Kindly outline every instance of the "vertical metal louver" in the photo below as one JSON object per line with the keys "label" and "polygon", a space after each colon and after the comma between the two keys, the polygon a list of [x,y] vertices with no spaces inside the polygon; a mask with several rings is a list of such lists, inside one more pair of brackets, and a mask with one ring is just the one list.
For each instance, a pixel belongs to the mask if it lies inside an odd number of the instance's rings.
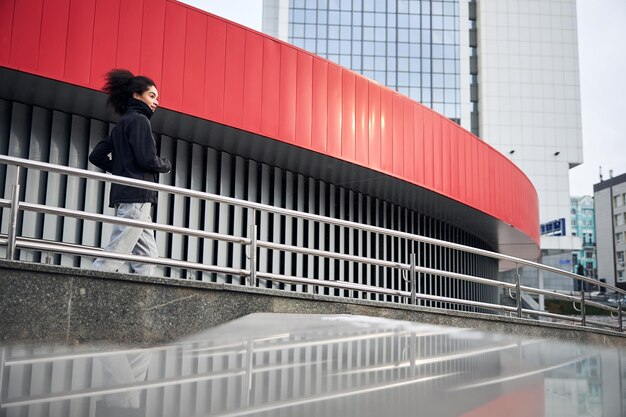
{"label": "vertical metal louver", "polygon": [[[427,236],[487,249],[486,245],[473,235],[418,212],[348,188],[256,161],[163,135],[157,135],[160,153],[174,162],[172,173],[161,176],[161,182],[179,187],[208,192]],[[493,260],[396,238],[267,213],[255,213],[260,239],[353,255],[377,257],[407,263],[411,252],[419,251],[419,263],[424,266],[491,278],[497,277],[497,263]],[[88,163],[88,152],[112,129],[113,124],[53,110],[0,100],[0,152],[14,156],[92,170],[98,169]],[[324,280],[341,280],[407,291],[407,285],[398,269],[359,265],[352,262],[260,249],[259,271]],[[114,214],[108,206],[109,184],[24,169],[20,175],[22,199],[26,201],[99,213]],[[160,193],[155,218],[160,223],[244,236],[248,236],[251,212],[223,204],[193,201],[187,198]],[[22,236],[100,247],[108,242],[111,231],[110,225],[43,214],[25,213],[18,227]],[[161,257],[239,268],[246,267],[246,255],[239,245],[159,232],[156,237]],[[420,282],[420,292],[438,295],[456,295],[462,298],[491,302],[497,298],[495,290],[477,284],[461,283],[452,279],[424,275]],[[243,283],[241,278],[228,275],[164,268],[164,276],[224,283]],[[19,259],[88,268],[92,260],[75,256],[47,254],[40,255],[21,251]],[[396,297],[325,288],[321,290],[325,294],[393,301],[398,301]],[[16,169],[0,167],[0,194],[8,199]],[[262,282],[263,286],[310,292],[315,291],[311,287]],[[0,233],[7,233],[8,209],[0,212]],[[429,306],[458,308],[434,302],[424,302]]]}

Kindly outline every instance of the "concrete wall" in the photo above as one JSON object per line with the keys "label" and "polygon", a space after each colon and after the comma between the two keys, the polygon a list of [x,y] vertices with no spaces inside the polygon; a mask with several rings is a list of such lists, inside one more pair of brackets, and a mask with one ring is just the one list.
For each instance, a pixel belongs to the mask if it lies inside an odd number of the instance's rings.
{"label": "concrete wall", "polygon": [[7,344],[30,342],[75,344],[101,342],[124,344],[163,343],[196,333],[248,314],[259,312],[324,314],[349,314],[371,316],[475,329],[483,331],[523,335],[531,337],[552,338],[610,346],[626,346],[626,336],[612,331],[584,329],[574,326],[546,323],[540,325],[534,321],[482,314],[431,309],[425,307],[387,304],[382,302],[348,299],[312,294],[305,294],[188,280],[147,277],[135,275],[100,273],[81,269],[1,260],[0,268],[0,343]]}

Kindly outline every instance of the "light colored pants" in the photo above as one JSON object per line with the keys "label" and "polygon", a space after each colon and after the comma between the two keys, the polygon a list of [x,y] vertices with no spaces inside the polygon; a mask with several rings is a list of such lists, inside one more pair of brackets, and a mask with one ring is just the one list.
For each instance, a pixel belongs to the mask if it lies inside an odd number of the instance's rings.
{"label": "light colored pants", "polygon": [[[130,254],[158,258],[158,251],[152,230],[126,226],[115,224],[113,227],[110,243],[103,249],[107,252]],[[116,216],[118,217],[152,222],[150,211],[151,209],[151,203],[120,203],[116,205]],[[98,258],[92,263],[92,268],[98,271],[115,272],[123,265],[124,261],[108,258]],[[130,262],[131,272],[143,275],[154,275],[156,271],[156,265],[135,262]]]}
{"label": "light colored pants", "polygon": [[[111,356],[105,356],[100,358],[103,369],[103,378],[104,388],[119,388],[119,385],[128,384],[145,381],[152,356],[151,352],[139,352],[141,353],[117,354],[113,353]],[[104,395],[104,400],[107,406],[112,407],[131,408],[138,409],[141,405],[141,390],[127,390],[117,393]]]}

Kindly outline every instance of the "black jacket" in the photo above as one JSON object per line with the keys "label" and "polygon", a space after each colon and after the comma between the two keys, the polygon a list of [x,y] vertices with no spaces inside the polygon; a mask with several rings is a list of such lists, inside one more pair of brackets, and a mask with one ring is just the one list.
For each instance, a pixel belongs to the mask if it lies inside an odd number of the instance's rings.
{"label": "black jacket", "polygon": [[[152,111],[144,102],[131,98],[128,104],[127,110],[109,136],[97,144],[89,156],[89,161],[100,168],[113,174],[136,179],[157,182],[159,173],[168,173],[171,169],[171,164],[167,159],[158,157],[156,150],[156,144],[151,131],[151,125],[149,120],[152,115]],[[114,207],[115,203],[157,203],[157,195],[155,191],[112,183],[109,201],[111,207]]]}

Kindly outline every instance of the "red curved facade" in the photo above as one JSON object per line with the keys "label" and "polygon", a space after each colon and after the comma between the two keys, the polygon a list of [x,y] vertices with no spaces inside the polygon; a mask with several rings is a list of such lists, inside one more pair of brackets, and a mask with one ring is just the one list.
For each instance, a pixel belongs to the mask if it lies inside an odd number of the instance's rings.
{"label": "red curved facade", "polygon": [[433,191],[490,215],[517,229],[538,245],[539,239],[537,193],[528,178],[509,160],[481,140],[444,117],[402,95],[322,58],[252,30],[172,0],[53,0],[0,0],[0,66],[96,90],[103,86],[103,75],[113,66],[152,76],[160,89],[162,107],[240,129],[366,167]]}

